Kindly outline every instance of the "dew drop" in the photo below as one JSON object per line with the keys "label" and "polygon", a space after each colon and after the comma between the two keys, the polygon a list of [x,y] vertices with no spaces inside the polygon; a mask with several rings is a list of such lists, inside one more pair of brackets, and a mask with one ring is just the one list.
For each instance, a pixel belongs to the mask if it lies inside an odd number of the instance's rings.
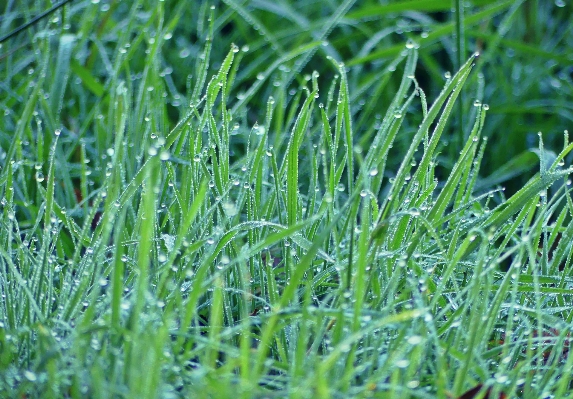
{"label": "dew drop", "polygon": [[410,345],[417,345],[421,343],[422,341],[422,337],[418,335],[415,335],[408,338],[407,341]]}
{"label": "dew drop", "polygon": [[[37,380],[37,375],[31,371],[27,370],[24,372],[24,376],[30,381],[33,382]],[[99,3],[99,0],[98,1]]]}

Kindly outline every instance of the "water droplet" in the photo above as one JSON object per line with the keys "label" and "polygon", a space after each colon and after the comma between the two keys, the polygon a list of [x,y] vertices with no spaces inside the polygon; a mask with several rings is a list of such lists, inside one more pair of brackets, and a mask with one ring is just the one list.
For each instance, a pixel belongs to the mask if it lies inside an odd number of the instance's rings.
{"label": "water droplet", "polygon": [[[33,382],[37,380],[37,375],[31,371],[27,370],[25,372],[24,370],[24,375],[29,381]],[[93,0],[92,1],[93,3]],[[99,0],[98,1],[99,3]]]}
{"label": "water droplet", "polygon": [[416,380],[413,380],[408,382],[407,381],[406,385],[408,388],[413,389],[417,388],[420,384],[420,382]]}
{"label": "water droplet", "polygon": [[476,99],[473,104],[476,108],[477,107],[481,106],[481,101],[480,101]]}
{"label": "water droplet", "polygon": [[235,216],[238,212],[238,211],[234,203],[229,201],[222,204],[223,208],[227,214],[227,216],[231,217]]}
{"label": "water droplet", "polygon": [[447,70],[444,74],[444,76],[447,80],[451,79],[451,73],[448,71]]}
{"label": "water droplet", "polygon": [[410,345],[417,345],[421,343],[422,341],[422,337],[417,335],[415,335],[408,338],[407,341]]}
{"label": "water droplet", "polygon": [[160,152],[160,159],[164,161],[169,160],[170,156],[169,152],[164,150]]}
{"label": "water droplet", "polygon": [[153,147],[150,147],[148,151],[148,153],[150,156],[154,156],[158,154],[157,148]]}

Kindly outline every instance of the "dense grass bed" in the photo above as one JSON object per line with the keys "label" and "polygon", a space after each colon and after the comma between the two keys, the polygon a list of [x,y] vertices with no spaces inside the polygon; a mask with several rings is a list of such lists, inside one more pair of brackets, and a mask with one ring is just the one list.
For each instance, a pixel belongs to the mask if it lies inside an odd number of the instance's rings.
{"label": "dense grass bed", "polygon": [[[331,1],[327,2],[279,1],[72,1],[0,46],[0,295],[0,398],[352,398],[571,398],[573,358],[569,351],[573,314],[573,202],[571,196],[571,149],[567,129],[573,118],[571,7],[563,2],[509,1]],[[2,36],[51,6],[49,1],[7,3],[0,25]]]}

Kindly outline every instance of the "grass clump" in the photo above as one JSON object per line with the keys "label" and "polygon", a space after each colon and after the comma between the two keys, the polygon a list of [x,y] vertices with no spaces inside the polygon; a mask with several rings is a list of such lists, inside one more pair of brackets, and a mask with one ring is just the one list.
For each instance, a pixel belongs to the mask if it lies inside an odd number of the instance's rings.
{"label": "grass clump", "polygon": [[[546,150],[540,135],[535,174],[513,194],[496,185],[513,171],[483,179],[479,170],[489,157],[483,78],[476,81],[477,53],[460,63],[457,72],[440,81],[441,90],[426,90],[418,79],[420,64],[430,62],[424,42],[408,41],[392,48],[390,66],[369,72],[353,66],[367,61],[356,57],[345,65],[326,39],[332,30],[344,30],[343,19],[361,18],[352,1],[340,2],[323,29],[303,17],[296,19],[312,38],[269,29],[249,7],[228,0],[220,9],[193,3],[198,15],[194,45],[173,46],[189,4],[76,3],[69,6],[24,45],[34,50],[9,54],[2,70],[5,116],[0,122],[2,151],[0,253],[0,394],[7,397],[310,397],[457,397],[471,389],[523,398],[566,397],[570,389],[573,358],[568,354],[571,325],[571,238],[570,151],[567,135],[561,153]],[[241,47],[227,42],[226,23],[247,35],[250,26],[262,34]],[[350,38],[337,49],[354,49]],[[521,3],[506,2],[515,14]],[[459,146],[444,144],[455,136]],[[182,64],[191,70],[181,79]],[[289,10],[283,3],[271,12]],[[478,100],[467,101],[471,90]]]}

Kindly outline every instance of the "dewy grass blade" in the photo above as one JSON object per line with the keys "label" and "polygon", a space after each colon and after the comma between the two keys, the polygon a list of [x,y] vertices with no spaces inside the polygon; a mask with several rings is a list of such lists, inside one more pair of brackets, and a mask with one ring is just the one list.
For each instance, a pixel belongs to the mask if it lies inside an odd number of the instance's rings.
{"label": "dewy grass blade", "polygon": [[[412,141],[407,153],[404,157],[396,176],[391,189],[381,208],[380,217],[383,221],[393,208],[394,204],[400,202],[399,194],[403,188],[403,184],[406,178],[406,172],[411,166],[412,157],[414,153],[432,124],[437,117],[444,103],[448,100],[448,104],[442,114],[428,146],[410,183],[421,180],[419,176],[427,168],[438,142],[440,136],[456,98],[469,74],[471,70],[475,55],[470,58],[452,79],[444,88],[428,112]],[[372,239],[378,239],[379,234],[383,231],[383,224],[372,231]]]}
{"label": "dewy grass blade", "polygon": [[462,180],[462,174],[471,170],[471,164],[475,155],[477,144],[481,130],[480,126],[483,126],[483,121],[485,117],[485,110],[477,118],[473,129],[466,143],[443,188],[435,202],[435,204],[429,212],[427,218],[433,223],[442,217],[444,212],[450,203],[456,189],[462,192],[465,187],[457,186]]}
{"label": "dewy grass blade", "polygon": [[50,94],[50,103],[52,114],[56,119],[61,110],[65,92],[70,73],[72,51],[76,38],[74,35],[66,34],[60,37],[57,59],[57,66],[53,78],[54,80],[51,86],[52,90]]}
{"label": "dewy grass blade", "polygon": [[285,161],[283,165],[286,175],[287,217],[287,224],[290,226],[295,224],[298,219],[299,183],[299,149],[303,138],[308,128],[312,106],[315,100],[315,93],[310,93],[302,106],[291,133],[290,139],[286,151]]}
{"label": "dewy grass blade", "polygon": [[155,232],[156,222],[156,190],[159,183],[159,157],[155,155],[150,157],[149,163],[150,165],[145,180],[145,186],[138,212],[138,217],[140,232],[140,240],[137,255],[137,263],[138,271],[136,293],[132,310],[129,328],[137,333],[140,328],[139,320],[143,309],[147,300],[146,297],[149,287],[149,270],[151,266],[151,257],[152,245],[156,236]]}
{"label": "dewy grass blade", "polygon": [[350,102],[348,90],[348,84],[346,75],[345,66],[343,63],[338,63],[332,59],[331,60],[340,73],[340,79],[339,96],[337,102],[338,105],[336,115],[336,130],[338,131],[342,124],[344,125],[344,135],[346,151],[346,166],[348,177],[348,185],[347,189],[349,193],[353,193],[354,169],[354,159],[353,155],[354,151],[354,141],[352,127],[350,107]]}

